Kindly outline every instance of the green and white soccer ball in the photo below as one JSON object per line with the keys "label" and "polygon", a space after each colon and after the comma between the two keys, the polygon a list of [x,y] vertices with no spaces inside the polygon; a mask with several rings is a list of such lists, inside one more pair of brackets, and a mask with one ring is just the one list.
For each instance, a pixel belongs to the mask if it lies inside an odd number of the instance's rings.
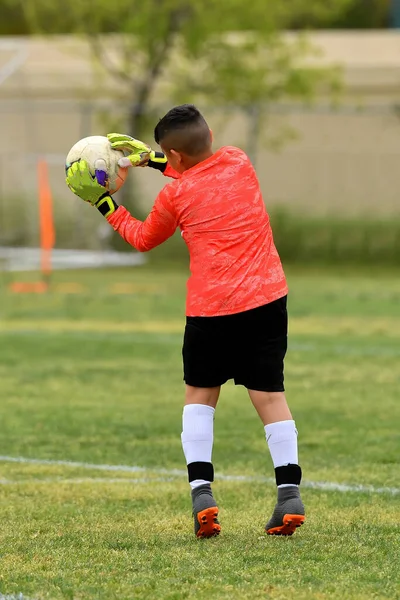
{"label": "green and white soccer ball", "polygon": [[122,151],[113,149],[107,137],[103,136],[91,136],[82,139],[75,144],[68,153],[66,160],[66,169],[68,169],[72,164],[81,160],[85,160],[93,177],[97,177],[98,182],[104,185],[102,180],[103,176],[105,181],[105,175],[101,175],[106,173],[108,177],[108,182],[107,189],[111,195],[120,189],[124,183],[127,175],[128,169],[119,166],[117,161],[125,155]]}

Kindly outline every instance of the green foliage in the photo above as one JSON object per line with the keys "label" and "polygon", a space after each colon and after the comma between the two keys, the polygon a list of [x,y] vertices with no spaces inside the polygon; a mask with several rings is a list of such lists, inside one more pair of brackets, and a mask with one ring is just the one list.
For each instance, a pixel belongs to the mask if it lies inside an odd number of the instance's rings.
{"label": "green foliage", "polygon": [[371,220],[359,218],[348,219],[332,216],[316,218],[308,216],[297,215],[292,212],[272,212],[271,219],[275,240],[281,256],[283,260],[292,263],[313,264],[332,264],[387,265],[400,266],[400,223],[399,219]]}
{"label": "green foliage", "polygon": [[317,67],[308,61],[318,55],[318,49],[312,46],[305,36],[283,37],[279,30],[274,31],[253,31],[252,33],[210,37],[209,39],[199,39],[196,46],[189,45],[187,49],[187,60],[179,62],[175,67],[175,74],[179,82],[174,89],[174,97],[177,102],[182,98],[182,89],[186,98],[195,98],[203,104],[215,103],[225,105],[248,107],[256,104],[263,113],[268,104],[288,100],[311,102],[318,92],[324,92],[333,99],[340,89],[340,71],[333,67]]}
{"label": "green foliage", "polygon": [[25,35],[35,33],[39,30],[44,31],[48,34],[68,33],[74,25],[75,19],[68,2],[62,3],[58,0],[41,0],[36,8],[34,2],[23,2],[19,0],[1,0],[0,13],[0,34]]}
{"label": "green foliage", "polygon": [[[330,28],[341,29],[377,29],[389,27],[390,19],[390,15],[392,0],[352,0],[341,14],[328,18],[326,25]],[[312,27],[313,22],[309,23]],[[318,21],[319,27],[321,22]]]}
{"label": "green foliage", "polygon": [[0,35],[25,35],[29,33],[29,28],[24,15],[23,6],[20,4],[8,3],[8,0],[0,2]]}
{"label": "green foliage", "polygon": [[[208,4],[207,9],[215,11],[219,9],[219,18],[218,25],[233,30],[252,30],[254,19],[273,28],[277,22],[282,26],[290,29],[331,28],[358,29],[369,28],[374,29],[388,27],[389,20],[391,0],[333,0],[322,2],[318,0],[309,1],[301,0],[293,0],[289,2],[256,2],[256,6],[246,6],[244,11],[243,3],[233,0],[229,3],[230,9],[226,10],[225,2]],[[28,3],[17,0],[3,0],[0,9],[0,35],[15,35],[32,33],[38,26],[48,33],[60,34],[67,33],[77,29],[82,30],[74,16],[76,3],[57,0],[40,0],[40,4],[32,0]],[[84,14],[84,18],[100,26],[100,33],[110,33],[124,30],[129,32],[133,21],[147,23],[143,16],[145,7],[148,16],[154,3],[150,0],[132,10],[129,1],[122,2],[123,6],[111,6],[106,19],[100,18],[96,10],[97,3],[89,3],[87,7],[80,5],[80,13]],[[200,18],[197,24],[193,23],[193,27],[200,31],[203,25]],[[193,6],[197,16],[203,12],[202,1],[198,10]],[[166,2],[158,2],[157,10],[162,11]],[[40,10],[40,24],[37,18]]]}

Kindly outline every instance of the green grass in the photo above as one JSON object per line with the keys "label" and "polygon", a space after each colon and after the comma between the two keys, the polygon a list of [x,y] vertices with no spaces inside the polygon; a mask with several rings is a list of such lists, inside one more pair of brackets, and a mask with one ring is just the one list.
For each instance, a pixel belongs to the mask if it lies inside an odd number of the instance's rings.
{"label": "green grass", "polygon": [[[53,292],[45,295],[11,295],[3,289],[0,307],[0,454],[8,456],[147,467],[147,472],[116,472],[61,465],[0,462],[0,594],[22,594],[33,599],[200,599],[333,599],[400,598],[399,563],[399,495],[302,489],[308,515],[305,526],[290,539],[270,538],[262,532],[276,495],[272,483],[217,480],[213,488],[220,504],[223,532],[219,539],[199,541],[193,537],[188,486],[184,477],[163,475],[169,481],[160,481],[159,468],[184,470],[180,438],[183,389],[180,352],[184,319],[185,274],[148,268],[55,274]],[[299,430],[300,455],[305,480],[399,488],[399,425],[400,287],[398,272],[289,272],[291,331],[287,368],[287,393]],[[262,428],[242,388],[225,385],[216,418],[214,460],[217,474],[273,476]]]}

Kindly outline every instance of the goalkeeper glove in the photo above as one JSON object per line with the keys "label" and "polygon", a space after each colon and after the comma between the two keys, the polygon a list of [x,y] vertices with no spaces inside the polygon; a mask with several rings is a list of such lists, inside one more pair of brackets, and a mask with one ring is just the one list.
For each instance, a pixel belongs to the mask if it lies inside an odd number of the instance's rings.
{"label": "goalkeeper glove", "polygon": [[121,167],[140,166],[149,166],[157,169],[163,172],[167,165],[167,159],[163,153],[153,151],[150,146],[130,136],[116,133],[111,133],[107,135],[112,147],[112,148],[128,152],[128,156],[124,157],[119,160],[119,164]]}
{"label": "goalkeeper glove", "polygon": [[119,207],[108,191],[108,176],[102,161],[98,161],[94,176],[91,173],[87,162],[83,160],[79,160],[66,168],[66,183],[71,191],[85,201],[96,207],[105,217],[109,216]]}

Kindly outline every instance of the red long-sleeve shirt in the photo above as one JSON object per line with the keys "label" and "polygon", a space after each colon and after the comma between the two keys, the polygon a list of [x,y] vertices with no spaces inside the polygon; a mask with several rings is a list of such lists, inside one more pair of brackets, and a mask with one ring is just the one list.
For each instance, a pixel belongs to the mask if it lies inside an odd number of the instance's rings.
{"label": "red long-sleeve shirt", "polygon": [[265,208],[256,174],[250,161],[244,152],[235,147],[223,147],[209,158],[186,171],[181,176],[167,165],[164,175],[174,178],[159,194],[150,213],[144,222],[137,220],[123,207],[119,207],[108,219],[113,228],[130,244],[140,251],[148,251],[168,239],[178,226],[189,250],[191,278],[189,278],[186,311],[187,316],[213,316],[233,314],[254,308],[271,302],[287,294],[287,286],[280,259],[274,244],[268,215]]}

